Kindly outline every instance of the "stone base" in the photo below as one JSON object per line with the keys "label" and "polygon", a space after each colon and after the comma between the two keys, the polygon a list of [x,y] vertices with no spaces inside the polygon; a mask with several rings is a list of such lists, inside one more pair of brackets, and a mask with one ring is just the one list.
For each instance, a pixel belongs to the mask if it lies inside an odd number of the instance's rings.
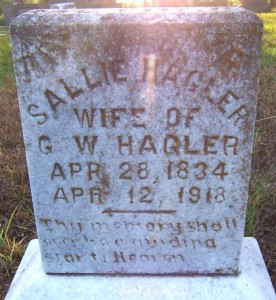
{"label": "stone base", "polygon": [[253,238],[244,238],[241,259],[241,273],[238,277],[228,276],[179,276],[174,277],[168,276],[153,276],[149,277],[131,276],[103,276],[81,275],[49,275],[44,273],[41,261],[38,240],[33,240],[29,245],[15,276],[5,300],[28,300],[32,299],[37,300],[43,299],[52,300],[80,300],[84,299],[95,300],[117,300],[126,299],[136,300],[140,299],[163,300],[167,299],[204,300],[212,299],[243,300],[276,300],[275,294],[264,262],[256,240]]}

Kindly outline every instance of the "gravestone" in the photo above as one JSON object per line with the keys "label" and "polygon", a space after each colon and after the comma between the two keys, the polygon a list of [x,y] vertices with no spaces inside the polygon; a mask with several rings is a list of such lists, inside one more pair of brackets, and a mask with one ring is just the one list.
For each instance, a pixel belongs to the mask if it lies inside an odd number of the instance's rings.
{"label": "gravestone", "polygon": [[[23,15],[12,24],[11,30],[15,68],[29,173],[40,247],[37,239],[29,244],[9,291],[5,300],[51,299],[113,299],[194,299],[203,300],[223,297],[229,299],[275,300],[275,295],[257,243],[253,238],[243,238],[256,104],[256,93],[260,58],[262,23],[251,13],[239,8],[217,8],[169,9],[72,10],[38,11]],[[94,275],[82,276],[83,272]],[[160,275],[187,275],[183,276],[164,276]]]}
{"label": "gravestone", "polygon": [[75,0],[77,8],[113,8],[118,7],[116,8],[122,7],[118,0]]}
{"label": "gravestone", "polygon": [[63,2],[61,3],[50,3],[50,9],[71,9],[76,8],[76,3],[74,2]]}
{"label": "gravestone", "polygon": [[266,0],[241,0],[243,7],[247,9],[257,13],[268,12],[272,9],[273,5],[272,1]]}
{"label": "gravestone", "polygon": [[7,5],[3,5],[3,8],[4,22],[6,26],[10,26],[9,25],[15,18],[21,14],[22,14],[35,9],[45,9],[49,7],[48,5],[39,4],[16,4],[18,5],[13,4],[9,4]]}
{"label": "gravestone", "polygon": [[198,8],[194,9],[165,9],[50,11],[35,11],[20,16],[11,26],[14,60],[30,181],[43,265],[47,273],[138,274],[238,274],[241,245],[244,229],[257,94],[258,70],[260,62],[262,25],[260,20],[250,12],[239,8]]}

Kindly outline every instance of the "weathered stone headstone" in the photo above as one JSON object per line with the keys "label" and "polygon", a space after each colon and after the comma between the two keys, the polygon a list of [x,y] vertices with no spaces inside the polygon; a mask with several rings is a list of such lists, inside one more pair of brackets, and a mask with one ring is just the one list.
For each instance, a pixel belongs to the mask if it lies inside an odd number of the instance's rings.
{"label": "weathered stone headstone", "polygon": [[244,227],[256,105],[256,94],[260,59],[262,23],[253,13],[237,8],[216,8],[186,9],[158,9],[75,11],[36,11],[20,16],[11,26],[14,59],[28,165],[38,233],[44,267],[47,273],[158,274],[238,274],[238,264]]}
{"label": "weathered stone headstone", "polygon": [[64,2],[60,3],[51,3],[50,5],[50,9],[71,9],[76,8],[76,3],[74,2]]}
{"label": "weathered stone headstone", "polygon": [[15,18],[21,14],[25,13],[32,10],[39,9],[45,9],[49,7],[48,5],[38,4],[20,4],[16,5],[12,4],[7,4],[9,5],[3,5],[2,9],[3,9],[4,22],[6,26],[10,26],[9,25]]}
{"label": "weathered stone headstone", "polygon": [[264,0],[242,0],[241,2],[244,8],[245,8],[254,12],[258,13],[265,12],[269,12],[273,8],[273,4],[272,1]]}

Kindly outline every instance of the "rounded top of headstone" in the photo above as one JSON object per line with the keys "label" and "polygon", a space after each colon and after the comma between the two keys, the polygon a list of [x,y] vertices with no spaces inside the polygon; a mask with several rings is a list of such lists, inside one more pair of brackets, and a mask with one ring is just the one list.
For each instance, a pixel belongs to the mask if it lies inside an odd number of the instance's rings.
{"label": "rounded top of headstone", "polygon": [[79,24],[85,25],[86,24],[100,25],[104,23],[105,25],[120,24],[174,24],[201,24],[222,23],[226,24],[233,23],[256,23],[262,26],[262,21],[252,12],[240,7],[176,7],[174,8],[115,8],[101,9],[45,10],[34,10],[21,15],[12,22],[11,26],[11,30],[23,26],[45,26],[49,25],[62,26],[73,26]]}

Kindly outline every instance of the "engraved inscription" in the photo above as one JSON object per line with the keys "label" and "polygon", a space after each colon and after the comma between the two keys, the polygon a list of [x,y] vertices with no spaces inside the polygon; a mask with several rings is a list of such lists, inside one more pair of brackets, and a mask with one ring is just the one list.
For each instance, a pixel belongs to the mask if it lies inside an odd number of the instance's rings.
{"label": "engraved inscription", "polygon": [[[126,65],[122,59],[105,63],[97,63],[103,77],[89,78],[89,69],[80,69],[86,86],[75,85],[61,78],[57,82],[64,91],[61,95],[52,88],[46,89],[44,93],[51,112],[42,112],[37,104],[29,107],[29,115],[36,119],[37,125],[44,125],[51,115],[58,121],[65,106],[72,102],[69,110],[74,123],[81,131],[68,137],[67,143],[71,145],[73,152],[79,154],[79,159],[65,162],[60,159],[53,162],[47,176],[55,185],[50,191],[52,204],[59,208],[84,206],[89,210],[99,209],[98,214],[102,221],[83,220],[69,223],[61,218],[44,217],[39,219],[48,237],[44,242],[46,248],[62,244],[65,252],[46,253],[45,258],[51,262],[61,262],[72,265],[88,259],[92,263],[112,264],[120,266],[135,264],[178,264],[189,260],[188,249],[195,252],[205,250],[216,252],[221,246],[217,235],[238,230],[236,217],[225,216],[212,220],[203,212],[209,207],[231,207],[231,191],[227,185],[228,178],[233,177],[233,163],[239,155],[242,142],[236,131],[221,133],[199,133],[195,136],[188,131],[198,127],[204,111],[201,106],[193,105],[186,108],[178,105],[167,106],[159,112],[160,124],[163,130],[158,137],[153,133],[149,117],[151,113],[150,109],[146,104],[112,106],[96,105],[92,104],[79,107],[74,101],[81,101],[86,94],[86,88],[94,92],[106,85],[127,83]],[[237,108],[239,97],[229,89],[219,100],[207,97],[208,102],[220,113],[233,120],[235,125],[246,117],[244,104]],[[142,76],[142,82],[156,85],[170,81],[175,85],[177,81],[177,65],[172,62],[161,79],[158,72],[161,62],[151,57],[144,59],[144,72]],[[51,155],[56,147],[53,136],[41,135],[38,139],[38,145],[41,153]],[[109,135],[108,141],[112,144],[112,150],[116,155],[116,160],[108,163],[101,159],[107,149],[103,149],[105,133]],[[186,83],[188,90],[196,93],[200,87],[195,78],[202,78],[200,73],[194,71],[187,74]],[[197,208],[202,210],[201,217],[179,221],[179,211]],[[156,216],[175,218],[173,222],[154,222]],[[113,197],[117,184],[123,184],[119,199]],[[165,185],[172,184],[167,196],[160,188],[160,182]],[[152,159],[162,157],[161,169],[157,168]],[[79,244],[90,249],[84,256],[79,250]],[[139,216],[149,219],[147,222],[133,220]],[[126,237],[125,232],[132,233],[133,237]],[[127,218],[131,221],[121,221],[117,218]],[[58,232],[66,232],[60,239]],[[131,129],[127,134],[126,128]],[[159,249],[157,254],[154,249]],[[147,237],[143,237],[146,231]]]}
{"label": "engraved inscription", "polygon": [[[228,10],[200,9],[200,17],[194,9],[190,13],[180,14],[170,9],[164,14],[153,10],[148,14],[132,12],[84,12],[68,14],[40,12],[39,17],[30,12],[13,23],[11,30],[13,37],[14,53],[26,152],[43,264],[48,273],[144,274],[206,274],[210,273],[231,274],[236,273],[245,214],[255,111],[257,73],[253,70],[258,64],[258,24],[248,12],[236,9],[229,14]],[[235,14],[246,14],[246,22],[236,23]]]}
{"label": "engraved inscription", "polygon": [[[92,84],[88,76],[88,70],[85,68],[80,69],[78,76],[82,84],[78,86],[72,86],[67,79],[61,78],[57,80],[57,90],[61,89],[65,97],[51,88],[44,89],[44,95],[50,111],[46,111],[40,112],[40,107],[34,104],[28,106],[28,111],[32,117],[41,117],[37,124],[41,125],[48,120],[49,114],[56,118],[63,111],[62,107],[69,104],[73,101],[81,99],[85,89],[92,91],[99,89],[103,90],[105,85],[115,85],[127,83],[127,65],[125,61],[121,59],[116,59],[104,62],[97,62],[93,67],[97,69],[97,78]],[[205,74],[197,70],[194,70],[186,73],[184,89],[196,95],[204,95],[202,100],[206,100],[211,104],[221,113],[236,126],[246,123],[249,116],[249,112],[246,105],[242,103],[241,97],[234,91],[230,89],[226,90],[218,99],[211,96],[216,85],[216,81],[214,77],[204,81]],[[128,111],[125,107],[112,108],[111,111],[105,108],[96,108],[92,107],[80,110],[77,108],[73,108],[74,113],[83,128],[84,125],[93,128],[93,123],[99,119],[102,127],[115,127],[119,120],[129,114],[132,116],[132,126],[137,128],[146,126],[144,122],[139,123],[140,115],[145,112],[145,108],[135,107]],[[167,81],[176,83],[175,77],[177,73],[180,77],[180,69],[172,78],[169,74],[176,68],[176,64],[169,65],[167,73],[159,80],[157,69],[161,63],[153,57],[146,57],[144,60],[144,68],[142,79],[137,78],[137,84],[147,83],[153,86],[162,84],[166,84]],[[188,110],[184,116],[182,111],[177,106],[167,110],[167,123],[168,127],[179,126],[183,118],[185,127],[189,128],[192,121],[201,110],[199,105]],[[199,84],[202,80],[204,82]]]}

